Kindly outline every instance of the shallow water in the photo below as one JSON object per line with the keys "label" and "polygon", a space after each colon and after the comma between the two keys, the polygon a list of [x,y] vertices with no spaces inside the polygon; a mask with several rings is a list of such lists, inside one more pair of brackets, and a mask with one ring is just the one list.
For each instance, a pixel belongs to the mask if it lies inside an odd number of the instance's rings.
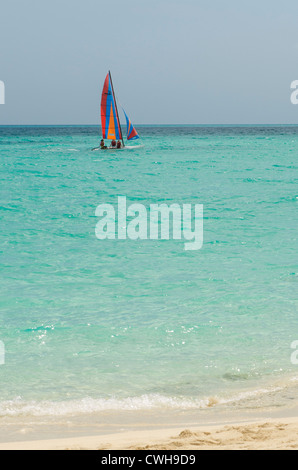
{"label": "shallow water", "polygon": [[[99,143],[97,127],[0,127],[1,179],[1,317],[0,340],[5,344],[5,364],[0,366],[0,416],[37,416],[110,411],[167,409],[171,410],[208,409],[212,406],[238,407],[286,406],[293,398],[298,366],[291,363],[291,343],[298,338],[297,323],[297,206],[298,202],[297,173],[298,129],[294,127],[163,127],[146,126],[138,128],[144,147],[118,152],[90,152]],[[95,235],[97,205],[107,203],[116,206],[118,196],[126,196],[128,203],[139,202],[148,208],[153,203],[204,204],[204,242],[201,251],[184,251],[184,240],[98,240]]]}

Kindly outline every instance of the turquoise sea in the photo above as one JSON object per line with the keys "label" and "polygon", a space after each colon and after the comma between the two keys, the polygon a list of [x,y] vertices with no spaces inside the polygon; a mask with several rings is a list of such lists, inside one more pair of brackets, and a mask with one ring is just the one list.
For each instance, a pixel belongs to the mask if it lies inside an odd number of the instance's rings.
{"label": "turquoise sea", "polygon": [[[291,343],[298,338],[297,315],[298,300],[297,225],[298,194],[297,181],[298,127],[288,126],[142,126],[138,129],[143,147],[115,152],[91,151],[100,141],[99,129],[95,126],[75,127],[0,127],[1,180],[1,259],[0,338],[5,348],[5,363],[0,365],[0,419],[11,416],[62,416],[132,410],[177,410],[240,409],[290,406],[297,395],[298,366],[291,362]],[[184,240],[98,240],[95,235],[96,207],[104,203],[116,205],[118,196],[126,196],[128,203],[141,203],[148,207],[153,203],[204,204],[204,242],[201,251],[184,251]]]}

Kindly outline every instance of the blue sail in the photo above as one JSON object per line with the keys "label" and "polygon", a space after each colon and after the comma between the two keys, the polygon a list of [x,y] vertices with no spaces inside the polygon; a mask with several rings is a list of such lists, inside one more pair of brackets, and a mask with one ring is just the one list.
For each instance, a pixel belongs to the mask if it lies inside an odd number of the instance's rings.
{"label": "blue sail", "polygon": [[126,119],[127,127],[127,140],[132,140],[140,138],[136,130],[132,124],[131,121],[125,112],[123,108],[122,108]]}

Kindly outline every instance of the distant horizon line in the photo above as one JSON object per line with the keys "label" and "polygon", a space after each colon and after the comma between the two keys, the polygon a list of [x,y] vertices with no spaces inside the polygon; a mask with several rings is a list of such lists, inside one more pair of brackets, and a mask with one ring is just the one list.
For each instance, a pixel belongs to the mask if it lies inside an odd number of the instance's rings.
{"label": "distant horizon line", "polygon": [[[170,124],[167,123],[163,124],[135,124],[135,127],[197,127],[236,127],[259,126],[298,126],[298,123],[252,123],[232,124],[234,123],[226,124],[219,124],[221,123],[213,124],[180,124],[182,123]],[[97,127],[101,128],[101,124],[0,124],[0,127]],[[125,126],[125,124],[121,124],[121,126]]]}

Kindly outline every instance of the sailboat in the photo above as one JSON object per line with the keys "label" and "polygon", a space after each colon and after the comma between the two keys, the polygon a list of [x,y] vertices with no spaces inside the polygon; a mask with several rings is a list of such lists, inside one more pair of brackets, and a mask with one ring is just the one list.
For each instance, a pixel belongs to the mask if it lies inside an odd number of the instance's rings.
{"label": "sailboat", "polygon": [[[125,145],[120,122],[117,105],[110,70],[105,79],[102,92],[101,101],[101,115],[102,137],[104,140],[119,141],[121,142],[121,149],[125,148]],[[139,136],[131,121],[122,107],[126,119],[127,129],[126,138],[128,141],[132,140],[139,139]],[[104,146],[92,150],[107,149],[118,150],[118,147]]]}

